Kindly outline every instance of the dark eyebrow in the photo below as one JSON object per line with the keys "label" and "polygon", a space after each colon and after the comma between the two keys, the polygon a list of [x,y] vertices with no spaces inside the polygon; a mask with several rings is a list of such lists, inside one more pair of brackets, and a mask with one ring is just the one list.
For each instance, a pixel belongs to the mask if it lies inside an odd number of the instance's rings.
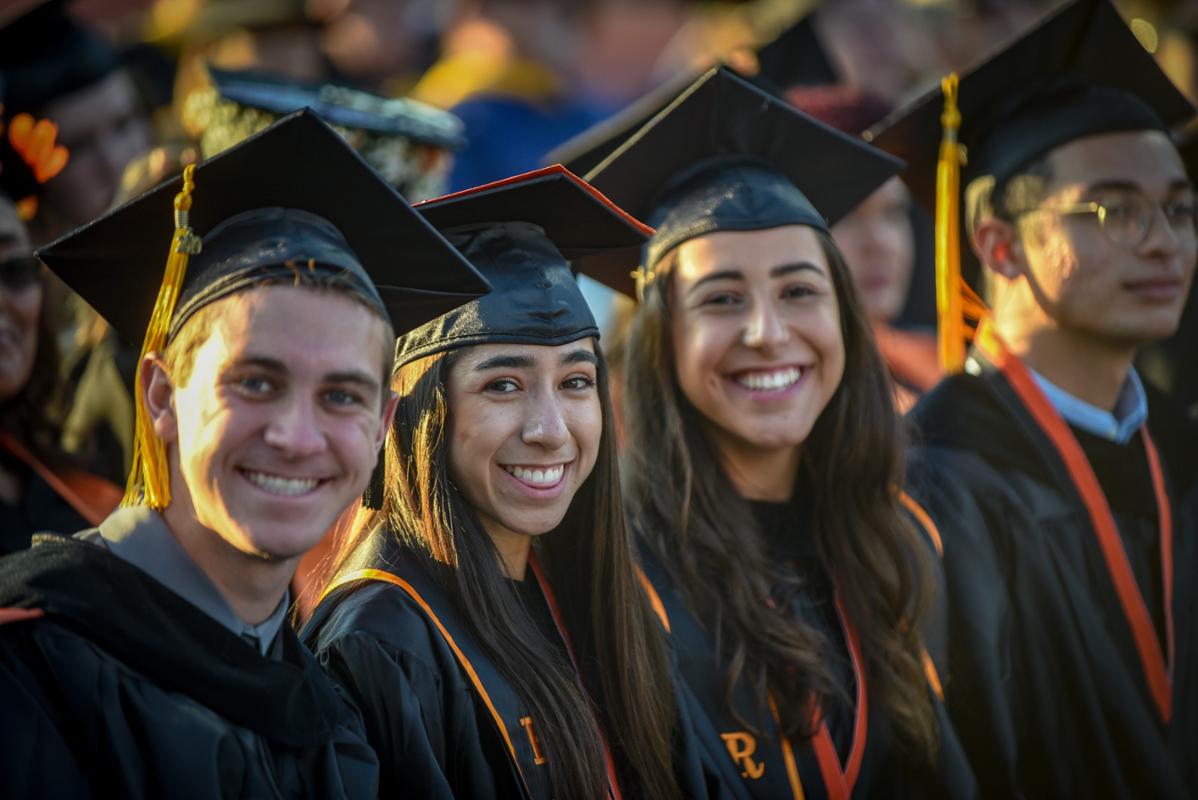
{"label": "dark eyebrow", "polygon": [[812,271],[822,276],[825,274],[824,269],[817,265],[811,262],[799,262],[777,266],[771,269],[770,274],[770,278],[776,278],[802,271]]}
{"label": "dark eyebrow", "polygon": [[[773,267],[770,271],[770,278],[776,278],[797,272],[808,270],[824,275],[824,270],[812,262],[797,262]],[[743,280],[744,276],[742,271],[738,269],[728,269],[711,273],[701,278],[692,285],[688,291],[688,295],[707,283],[722,280]]]}
{"label": "dark eyebrow", "polygon": [[529,368],[535,366],[535,360],[528,356],[504,355],[498,355],[485,360],[477,364],[472,370],[476,372],[499,368],[507,368],[512,369]]}
{"label": "dark eyebrow", "polygon": [[594,365],[598,365],[598,357],[593,353],[583,349],[577,349],[563,356],[561,360],[561,366],[569,365],[581,363],[588,363]]}
{"label": "dark eyebrow", "polygon": [[[1111,190],[1122,191],[1136,191],[1143,192],[1143,188],[1136,182],[1120,180],[1108,180],[1087,185],[1083,192],[1083,196]],[[1167,190],[1171,192],[1184,189],[1193,190],[1193,184],[1187,179],[1179,177],[1172,180],[1169,184]]]}
{"label": "dark eyebrow", "polygon": [[[357,370],[348,370],[325,374],[322,379],[324,383],[356,384],[372,390],[378,388],[380,384],[378,377],[369,373]],[[277,374],[284,374],[288,372],[286,365],[277,359],[265,356],[248,355],[237,360],[235,367],[256,367]]]}

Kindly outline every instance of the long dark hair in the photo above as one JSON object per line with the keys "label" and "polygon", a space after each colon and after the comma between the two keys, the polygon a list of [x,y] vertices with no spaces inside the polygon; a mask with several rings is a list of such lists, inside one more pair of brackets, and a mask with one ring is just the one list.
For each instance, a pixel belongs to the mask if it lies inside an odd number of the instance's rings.
{"label": "long dark hair", "polygon": [[[677,381],[670,321],[670,289],[675,254],[668,254],[634,319],[630,337],[637,345],[627,351],[624,418],[628,433],[624,477],[631,517],[700,620],[708,627],[726,664],[726,703],[736,718],[746,721],[731,705],[732,687],[743,681],[764,706],[772,693],[784,735],[807,737],[813,733],[812,703],[831,702],[839,692],[825,665],[823,636],[790,613],[786,599],[801,590],[797,577],[768,559],[746,500],[738,495],[702,427],[702,417],[684,395]],[[860,639],[872,698],[886,708],[913,752],[932,753],[938,735],[923,673],[916,621],[930,599],[925,550],[900,507],[895,493],[903,479],[903,434],[894,408],[890,383],[840,253],[829,236],[819,233],[839,302],[846,365],[841,382],[804,443],[795,490],[809,510],[822,569],[832,581]]]}
{"label": "long dark hair", "polygon": [[533,714],[556,797],[597,798],[606,796],[606,774],[600,733],[591,720],[598,719],[626,779],[646,798],[677,797],[672,747],[676,716],[661,634],[639,585],[632,557],[632,541],[623,518],[607,372],[600,355],[597,376],[604,425],[597,461],[557,529],[537,539],[536,551],[561,609],[581,671],[581,685],[570,663],[546,640],[503,577],[497,551],[459,491],[452,485],[448,471],[448,435],[451,416],[444,387],[456,354],[452,351],[423,358],[399,368],[393,385],[401,399],[385,454],[388,478],[381,511],[361,515],[352,534],[332,559],[335,574],[368,535],[394,535],[405,545],[427,556],[437,577],[457,603],[481,645]]}
{"label": "long dark hair", "polygon": [[78,466],[75,459],[64,451],[60,445],[61,425],[60,367],[61,359],[56,337],[53,302],[45,274],[39,269],[37,283],[42,293],[42,301],[36,326],[36,349],[28,381],[14,396],[0,403],[0,428],[16,439],[50,468],[72,468]]}

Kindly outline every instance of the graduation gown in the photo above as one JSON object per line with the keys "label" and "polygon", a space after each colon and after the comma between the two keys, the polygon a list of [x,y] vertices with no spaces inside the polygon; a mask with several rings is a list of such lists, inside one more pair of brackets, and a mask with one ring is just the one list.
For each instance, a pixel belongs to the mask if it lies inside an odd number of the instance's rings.
{"label": "graduation gown", "polygon": [[1194,583],[1198,573],[1194,434],[1150,392],[1148,424],[1127,445],[1117,445],[1065,425],[1024,368],[983,324],[971,356],[971,374],[953,375],[920,402],[914,413],[924,443],[913,459],[911,486],[941,522],[949,600],[949,665],[946,688],[949,711],[987,797],[1188,797],[1198,791],[1198,711]]}
{"label": "graduation gown", "polygon": [[365,798],[375,796],[378,764],[362,733],[360,718],[286,626],[280,631],[271,659],[146,574],[96,544],[57,536],[39,538],[31,549],[0,560],[0,785],[6,797],[189,798]]}
{"label": "graduation gown", "polygon": [[[682,599],[663,564],[643,547],[644,582],[677,656],[696,733],[708,770],[718,772],[737,798],[814,798],[919,797],[969,798],[976,793],[973,775],[942,708],[929,685],[941,730],[941,745],[934,764],[919,764],[896,750],[895,733],[882,707],[872,703],[858,639],[830,583],[814,565],[818,563],[813,541],[802,535],[802,511],[789,504],[754,504],[754,509],[776,559],[799,568],[805,585],[792,606],[794,614],[819,631],[830,645],[829,668],[851,704],[822,709],[818,732],[810,741],[793,741],[780,737],[772,697],[765,706],[743,683],[734,688],[733,701],[740,716],[766,735],[753,734],[725,708],[727,663],[717,658],[714,638]],[[927,647],[932,654],[945,651],[940,616],[932,614],[929,632],[937,644]],[[921,508],[912,512],[917,524],[927,521],[929,538],[936,542],[935,528]],[[938,672],[925,653],[925,669],[933,686],[938,683]]]}
{"label": "graduation gown", "polygon": [[0,431],[0,460],[6,469],[23,478],[24,490],[17,504],[0,503],[0,556],[28,548],[34,534],[45,532],[68,534],[97,524],[118,505],[122,494],[119,488],[103,479],[80,470],[53,470],[7,432]]}
{"label": "graduation gown", "polygon": [[[302,634],[334,679],[346,688],[363,710],[368,736],[379,755],[381,767],[380,795],[396,797],[403,791],[420,798],[550,798],[554,795],[536,737],[535,721],[514,690],[478,644],[467,623],[422,556],[387,537],[373,537],[319,605]],[[681,734],[676,761],[683,797],[708,797],[707,780],[692,740]],[[547,588],[533,563],[521,592]],[[624,798],[638,797],[635,787],[618,787]],[[545,610],[553,606],[551,593],[546,594]],[[609,785],[614,766],[609,760]]]}

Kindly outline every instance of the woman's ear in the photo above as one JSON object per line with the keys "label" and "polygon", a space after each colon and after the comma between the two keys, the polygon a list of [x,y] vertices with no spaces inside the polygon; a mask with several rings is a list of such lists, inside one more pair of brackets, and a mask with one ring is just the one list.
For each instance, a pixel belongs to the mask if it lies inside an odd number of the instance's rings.
{"label": "woman's ear", "polygon": [[173,386],[165,365],[158,354],[152,353],[146,355],[139,366],[139,375],[145,408],[157,437],[164,442],[174,441],[178,436],[176,420],[172,403],[173,393]]}

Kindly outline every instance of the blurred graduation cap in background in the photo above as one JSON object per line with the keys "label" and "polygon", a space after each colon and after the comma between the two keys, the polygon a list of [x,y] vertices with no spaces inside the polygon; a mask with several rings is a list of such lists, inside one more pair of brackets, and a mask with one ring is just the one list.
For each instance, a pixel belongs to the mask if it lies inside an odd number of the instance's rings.
{"label": "blurred graduation cap in background", "polygon": [[255,71],[224,70],[209,65],[207,70],[208,84],[191,92],[184,101],[182,115],[185,126],[199,139],[202,156],[210,157],[232,146],[294,111],[308,107],[338,132],[391,184],[409,199],[422,199],[442,193],[452,154],[467,145],[461,121],[450,113],[407,98],[385,98],[355,89],[330,84],[312,85]]}
{"label": "blurred graduation cap in background", "polygon": [[[543,160],[547,164],[560,163],[576,174],[585,175],[691,86],[704,72],[688,71],[672,77],[613,116],[572,138],[547,154]],[[768,92],[779,95],[793,86],[812,86],[838,83],[839,76],[826,50],[819,41],[812,10],[756,52],[757,73],[743,77]]]}

